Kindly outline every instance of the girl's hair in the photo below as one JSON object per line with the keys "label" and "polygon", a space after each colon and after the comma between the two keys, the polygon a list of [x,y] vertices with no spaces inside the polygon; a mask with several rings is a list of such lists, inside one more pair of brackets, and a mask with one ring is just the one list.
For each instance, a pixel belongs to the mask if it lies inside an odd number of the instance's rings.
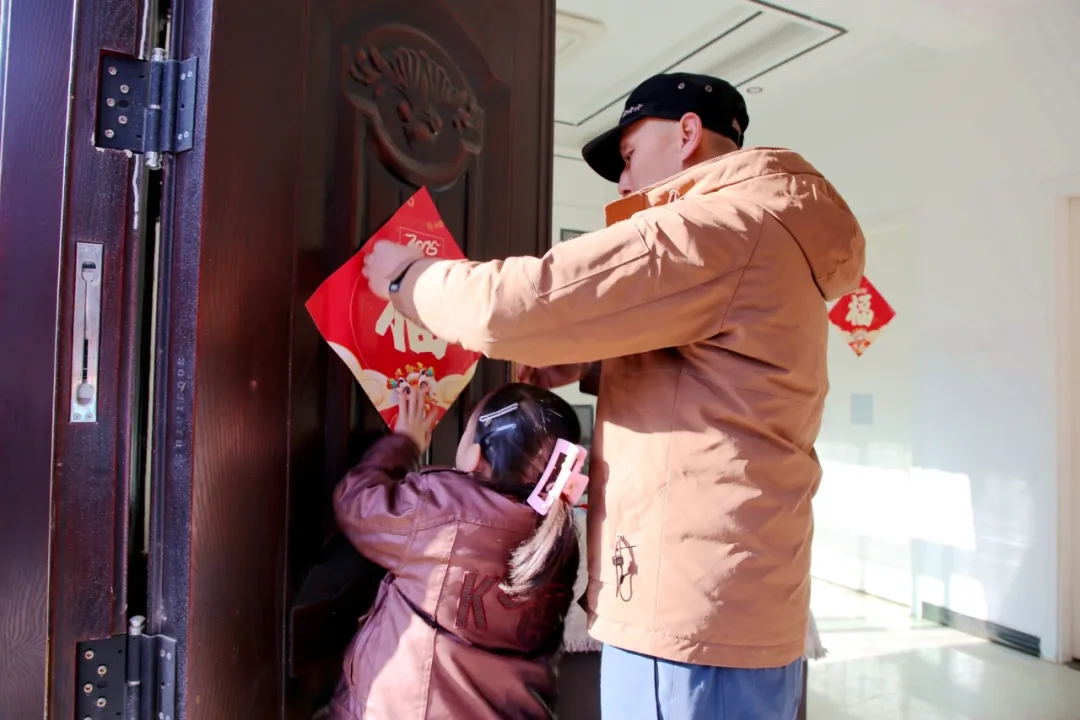
{"label": "girl's hair", "polygon": [[[480,446],[483,457],[491,469],[490,484],[496,491],[525,501],[544,472],[558,438],[578,444],[581,436],[580,421],[572,406],[554,393],[531,385],[515,383],[504,386],[484,399],[479,408],[474,440]],[[528,596],[554,580],[568,578],[571,583],[577,570],[578,544],[573,509],[564,495],[554,503],[546,516],[537,515],[538,527],[531,536],[513,551],[508,574],[501,584],[501,589],[511,595]]]}

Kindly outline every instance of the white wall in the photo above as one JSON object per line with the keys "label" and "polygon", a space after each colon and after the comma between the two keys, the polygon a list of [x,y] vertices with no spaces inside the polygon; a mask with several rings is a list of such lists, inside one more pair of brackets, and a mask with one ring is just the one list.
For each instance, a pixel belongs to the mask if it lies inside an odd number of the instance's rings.
{"label": "white wall", "polygon": [[[827,471],[819,497],[815,573],[918,606],[925,600],[1040,637],[1044,656],[1056,658],[1058,647],[1057,506],[1059,462],[1059,274],[1054,270],[1059,251],[1054,222],[1056,180],[1080,175],[1080,48],[1080,4],[1049,1],[1031,4],[1004,37],[951,55],[920,49],[866,73],[854,68],[791,95],[786,110],[751,118],[750,143],[784,145],[800,150],[835,182],[861,217],[870,237],[868,275],[900,314],[861,359],[834,340],[830,350],[832,394],[819,449]],[[874,394],[876,417],[872,428],[850,425],[850,395],[855,392]]]}
{"label": "white wall", "polygon": [[[782,96],[753,95],[749,143],[788,146],[802,152],[835,182],[863,221],[869,236],[868,274],[899,314],[861,359],[833,336],[830,348],[832,391],[819,448],[827,472],[817,502],[816,574],[920,607],[926,601],[1040,637],[1044,656],[1058,656],[1059,607],[1057,502],[1061,444],[1058,436],[1061,273],[1054,266],[1061,253],[1053,220],[1057,196],[1080,171],[1080,2],[1038,0],[1010,19],[1002,36],[950,53],[909,45],[870,66],[855,61],[784,86]],[[557,160],[555,226],[599,227],[602,187],[580,162]],[[875,400],[872,426],[851,423],[851,394],[871,394]],[[826,16],[829,3],[821,2],[819,16]]]}
{"label": "white wall", "polygon": [[[866,275],[898,314],[860,358],[850,349],[840,331],[829,334],[831,391],[817,448],[827,473],[815,501],[816,527],[813,570],[816,576],[905,604],[912,600],[912,536],[914,523],[926,508],[919,505],[911,487],[914,411],[916,318],[910,309],[918,301],[914,273],[914,253],[909,229],[904,225],[866,229],[870,247]],[[869,417],[853,408],[853,395],[867,396],[871,404]]]}

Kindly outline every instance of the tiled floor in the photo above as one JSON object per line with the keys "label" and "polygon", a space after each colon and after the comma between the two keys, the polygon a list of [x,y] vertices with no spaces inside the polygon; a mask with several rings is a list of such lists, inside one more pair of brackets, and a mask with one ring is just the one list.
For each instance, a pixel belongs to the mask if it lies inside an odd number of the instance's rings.
{"label": "tiled floor", "polygon": [[[1080,672],[1056,666],[958,632],[910,617],[909,609],[816,581],[813,590],[813,607],[829,657],[810,663],[808,720],[1080,720]],[[557,712],[560,720],[598,720],[598,655],[567,656],[560,679],[563,692]]]}
{"label": "tiled floor", "polygon": [[910,617],[908,609],[815,581],[812,604],[829,656],[810,664],[808,720],[1076,720],[1080,719],[1080,672],[1047,663],[967,635]]}

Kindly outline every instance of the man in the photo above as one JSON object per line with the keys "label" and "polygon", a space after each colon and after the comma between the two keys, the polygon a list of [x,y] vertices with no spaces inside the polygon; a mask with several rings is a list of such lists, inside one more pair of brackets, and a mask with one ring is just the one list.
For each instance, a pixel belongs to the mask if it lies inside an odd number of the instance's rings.
{"label": "man", "polygon": [[856,289],[863,270],[864,239],[857,221],[834,187],[795,152],[772,148],[741,149],[749,117],[739,91],[720,79],[686,73],[650,77],[630,95],[618,126],[585,145],[583,157],[600,176],[618,184],[622,198],[607,207],[608,227],[556,246],[542,258],[513,258],[485,263],[430,261],[390,242],[378,245],[364,270],[374,289],[437,335],[493,357],[544,369],[529,373],[547,385],[578,380],[590,361],[602,361],[588,523],[590,633],[603,642],[601,704],[605,718],[741,718],[790,720],[799,702],[810,585],[811,499],[822,475],[813,446],[820,427],[826,391],[826,302]]}

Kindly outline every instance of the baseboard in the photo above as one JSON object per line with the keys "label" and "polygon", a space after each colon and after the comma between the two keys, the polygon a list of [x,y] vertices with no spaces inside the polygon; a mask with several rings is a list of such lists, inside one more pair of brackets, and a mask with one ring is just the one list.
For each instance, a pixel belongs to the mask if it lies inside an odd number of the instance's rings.
{"label": "baseboard", "polygon": [[998,644],[1037,658],[1041,657],[1041,638],[987,621],[974,618],[924,601],[920,615],[925,619]]}

